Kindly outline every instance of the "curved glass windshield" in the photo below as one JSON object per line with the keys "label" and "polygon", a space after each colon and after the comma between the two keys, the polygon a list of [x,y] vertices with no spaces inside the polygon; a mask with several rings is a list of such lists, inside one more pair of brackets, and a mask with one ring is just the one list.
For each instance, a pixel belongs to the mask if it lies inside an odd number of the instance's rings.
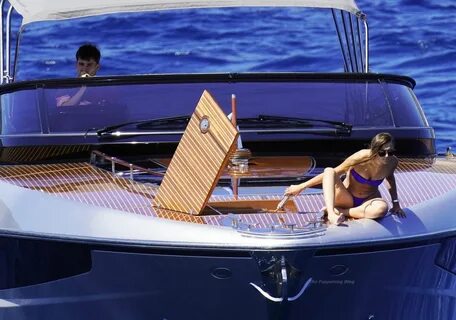
{"label": "curved glass windshield", "polygon": [[[26,90],[2,94],[2,134],[11,134],[35,132],[55,133],[84,132],[133,121],[191,115],[204,90],[208,90],[227,114],[231,113],[231,95],[236,94],[238,119],[257,118],[261,115],[272,117],[286,117],[343,122],[359,128],[423,125],[423,120],[411,90],[402,85],[392,85],[393,91],[386,93],[388,87],[378,82],[256,82],[214,83],[207,83],[171,83],[149,84],[96,85],[92,83],[70,87],[46,87],[35,90]],[[122,130],[185,130],[185,123],[180,127],[177,121],[162,124],[157,127],[150,126],[136,127],[122,127]],[[402,119],[403,110],[408,110],[406,120]],[[312,123],[308,126],[315,125],[324,126],[329,124],[319,123]],[[295,122],[282,125],[287,126],[299,125]],[[253,128],[261,128],[263,122],[258,122],[258,126]]]}

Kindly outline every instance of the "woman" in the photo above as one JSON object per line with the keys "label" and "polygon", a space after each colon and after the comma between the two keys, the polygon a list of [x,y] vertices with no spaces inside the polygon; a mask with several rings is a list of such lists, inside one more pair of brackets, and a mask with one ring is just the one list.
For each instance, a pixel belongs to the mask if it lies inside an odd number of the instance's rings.
{"label": "woman", "polygon": [[[379,133],[372,140],[369,149],[360,150],[349,157],[341,164],[335,168],[326,168],[323,173],[299,185],[292,185],[285,190],[285,195],[297,195],[308,187],[323,184],[324,199],[326,206],[325,210],[328,215],[329,223],[340,224],[346,217],[357,218],[369,218],[373,219],[383,217],[388,209],[387,203],[381,197],[378,187],[385,178],[389,184],[388,188],[392,201],[392,212],[397,214],[401,217],[405,217],[405,213],[401,208],[398,201],[394,172],[399,161],[394,155],[394,139],[389,133]],[[341,174],[346,174],[344,181],[340,179]]]}

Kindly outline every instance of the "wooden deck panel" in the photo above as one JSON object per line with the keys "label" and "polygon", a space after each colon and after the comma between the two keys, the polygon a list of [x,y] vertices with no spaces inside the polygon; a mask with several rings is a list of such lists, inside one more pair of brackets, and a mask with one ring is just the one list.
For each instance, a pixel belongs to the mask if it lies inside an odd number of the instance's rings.
{"label": "wooden deck panel", "polygon": [[[238,136],[237,131],[208,92],[204,91],[176,150],[167,170],[154,201],[155,206],[160,208],[194,214],[200,214],[206,205],[218,180],[226,166],[230,155],[234,150]],[[201,132],[200,123],[204,117],[208,120],[210,125],[207,132]]]}

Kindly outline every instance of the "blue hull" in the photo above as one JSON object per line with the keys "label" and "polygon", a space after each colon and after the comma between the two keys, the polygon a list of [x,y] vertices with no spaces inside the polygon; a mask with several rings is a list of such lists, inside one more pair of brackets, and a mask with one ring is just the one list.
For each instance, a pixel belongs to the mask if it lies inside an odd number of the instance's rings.
{"label": "blue hull", "polygon": [[[278,251],[230,251],[135,248],[4,238],[0,255],[1,272],[0,319],[123,319],[365,319],[456,319],[456,276],[454,272],[456,240],[411,243],[391,246],[323,249],[298,249]],[[264,296],[251,283],[255,284],[273,298],[284,298],[283,302],[274,302]],[[305,290],[301,290],[306,282],[310,282]]]}

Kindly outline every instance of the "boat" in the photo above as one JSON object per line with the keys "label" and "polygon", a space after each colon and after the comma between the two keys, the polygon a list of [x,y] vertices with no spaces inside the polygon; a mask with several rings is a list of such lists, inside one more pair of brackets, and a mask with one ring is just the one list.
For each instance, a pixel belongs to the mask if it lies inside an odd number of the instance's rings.
{"label": "boat", "polygon": [[[0,318],[5,319],[428,319],[456,319],[456,216],[453,211],[456,198],[456,163],[452,154],[436,155],[435,136],[413,91],[416,81],[406,76],[370,72],[369,65],[369,31],[366,16],[352,0],[316,0],[227,1],[121,0],[86,1],[2,0],[1,72],[0,231]],[[344,73],[272,73],[152,74],[16,81],[14,63],[20,56],[20,40],[12,56],[11,15],[14,10],[22,16],[21,32],[29,23],[129,12],[243,6],[324,8],[333,17],[340,46]],[[395,137],[400,165],[395,174],[401,203],[408,216],[404,220],[390,214],[379,220],[363,219],[347,221],[341,226],[328,225],[322,218],[323,191],[314,187],[286,202],[282,210],[276,211],[286,187],[318,175],[326,166],[334,166],[351,153],[362,148],[379,132],[389,132]],[[64,107],[56,105],[57,97],[85,88],[89,103]],[[379,188],[389,202],[385,186]]]}

